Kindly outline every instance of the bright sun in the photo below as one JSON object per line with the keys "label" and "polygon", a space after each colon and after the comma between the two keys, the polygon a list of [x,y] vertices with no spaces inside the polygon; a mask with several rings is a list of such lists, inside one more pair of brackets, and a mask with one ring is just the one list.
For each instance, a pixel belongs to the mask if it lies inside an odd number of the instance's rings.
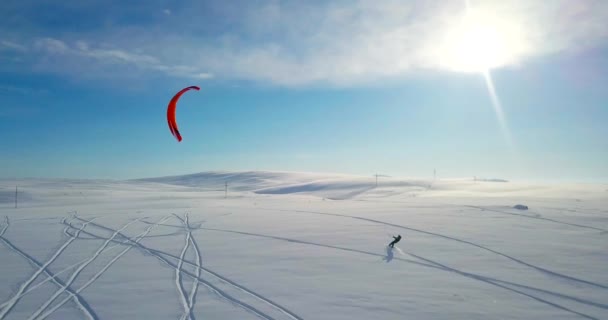
{"label": "bright sun", "polygon": [[439,54],[442,65],[447,69],[464,72],[486,72],[490,69],[513,63],[522,52],[523,48],[519,39],[520,31],[516,26],[509,22],[492,15],[468,10],[462,20],[450,29],[447,34]]}

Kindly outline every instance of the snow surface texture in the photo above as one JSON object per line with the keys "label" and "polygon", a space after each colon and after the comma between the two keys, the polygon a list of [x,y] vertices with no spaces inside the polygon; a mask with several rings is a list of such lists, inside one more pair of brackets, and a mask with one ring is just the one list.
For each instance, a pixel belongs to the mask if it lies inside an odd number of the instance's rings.
{"label": "snow surface texture", "polygon": [[[267,172],[212,172],[183,176],[124,181],[86,180],[0,180],[0,319],[440,319],[608,319],[608,189],[606,185],[527,185],[507,182],[460,180],[425,181],[380,177],[376,187],[375,177]],[[392,251],[385,246],[398,233],[404,237]],[[15,185],[19,185],[18,208],[14,208]],[[514,209],[516,203],[530,207],[525,211]]]}

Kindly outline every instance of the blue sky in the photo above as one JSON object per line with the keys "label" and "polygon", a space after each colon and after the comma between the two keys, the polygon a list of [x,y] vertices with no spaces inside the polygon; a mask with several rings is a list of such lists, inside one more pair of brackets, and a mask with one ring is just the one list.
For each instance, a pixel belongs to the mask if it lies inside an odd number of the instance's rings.
{"label": "blue sky", "polygon": [[[228,4],[218,1],[66,1],[51,5],[42,1],[5,1],[0,6],[0,177],[138,178],[214,170],[275,170],[337,172],[370,175],[377,172],[397,176],[430,177],[435,167],[440,177],[479,177],[527,180],[608,182],[608,90],[608,3],[601,1],[413,1],[405,4],[401,1],[235,1]],[[185,94],[178,105],[177,118],[184,140],[179,144],[170,134],[165,118],[167,103],[176,91],[192,84],[202,88]],[[482,69],[487,70],[497,98],[492,98]]]}

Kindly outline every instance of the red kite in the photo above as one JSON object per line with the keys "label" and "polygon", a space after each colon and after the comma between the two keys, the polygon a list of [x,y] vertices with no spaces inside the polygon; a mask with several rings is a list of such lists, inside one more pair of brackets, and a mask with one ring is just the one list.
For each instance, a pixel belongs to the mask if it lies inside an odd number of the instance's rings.
{"label": "red kite", "polygon": [[192,86],[185,88],[180,91],[173,97],[169,103],[167,111],[167,119],[170,130],[174,137],[181,143],[182,138],[179,132],[175,116],[176,106],[178,100],[179,100],[183,93],[192,89],[197,90],[201,89],[197,86]]}

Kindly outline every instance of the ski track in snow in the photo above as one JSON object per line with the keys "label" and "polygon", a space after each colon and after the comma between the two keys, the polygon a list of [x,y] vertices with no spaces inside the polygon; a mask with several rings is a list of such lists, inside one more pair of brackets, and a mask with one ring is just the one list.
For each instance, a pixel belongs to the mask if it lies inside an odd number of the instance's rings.
{"label": "ski track in snow", "polygon": [[[57,277],[61,274],[77,267],[81,270],[102,253],[120,246],[119,244],[109,247],[105,243],[102,248],[96,252],[93,258],[88,258],[71,265],[54,274],[50,273],[46,268],[43,269],[41,264],[32,259],[40,268],[44,270],[48,278],[31,287],[26,291],[19,290],[13,297],[1,305],[0,308],[4,307],[5,317],[9,312],[8,307],[13,307],[19,299],[40,287],[48,281],[52,281],[58,284],[69,296],[53,307],[52,309],[41,315],[39,314],[44,310],[44,306],[39,309],[29,318],[44,319],[72,298],[76,297],[80,297],[79,293],[91,284],[98,278],[115,262],[129,250],[124,250],[113,259],[99,272],[94,276],[82,287],[74,292],[72,288],[60,281]],[[83,222],[79,228],[74,227],[71,222],[67,222],[65,218],[61,220],[61,224],[65,225],[64,234],[68,235],[69,239],[65,243],[79,239],[81,233],[87,233],[83,228],[90,224],[95,226],[94,219],[86,220],[74,215],[73,218]],[[169,219],[169,215],[156,224],[152,224],[144,232],[133,238],[137,239],[128,238],[127,240],[134,242],[138,242],[145,237],[154,228],[161,223]],[[98,319],[98,317],[91,309],[89,305],[83,301],[77,303],[86,314],[87,318],[94,319]],[[64,245],[56,251],[49,261],[56,261],[60,254],[66,246],[64,242]],[[60,294],[56,294],[43,305],[48,306]],[[114,239],[120,232],[116,232],[107,243],[118,241]],[[0,232],[3,236],[8,226],[6,224]],[[71,228],[75,230],[75,234],[70,234],[67,230]],[[139,220],[128,222],[121,230],[125,228],[132,223]],[[19,254],[30,257],[24,252],[20,251]],[[11,243],[6,238],[4,243]],[[24,283],[21,287],[26,287]]]}
{"label": "ski track in snow", "polygon": [[[388,262],[393,260],[451,273],[477,281],[520,295],[537,302],[584,318],[594,320],[598,318],[575,310],[568,306],[552,301],[559,299],[601,309],[608,310],[608,304],[545,289],[464,271],[413,253],[405,252],[395,248],[403,256],[410,256],[416,260],[394,257],[391,251],[389,260],[384,254],[355,249],[271,235],[234,230],[202,227],[198,222],[192,228],[187,212],[183,218],[173,213],[173,217],[180,221],[181,225],[165,224],[172,216],[166,216],[155,222],[147,222],[142,218],[130,221],[116,229],[94,222],[97,218],[86,220],[75,214],[69,219],[63,217],[59,223],[65,226],[63,232],[67,237],[44,263],[39,262],[28,254],[17,247],[4,236],[11,223],[7,216],[0,225],[0,241],[13,252],[26,259],[36,270],[18,288],[9,299],[0,305],[0,320],[8,316],[21,298],[48,282],[52,282],[59,288],[37,308],[27,320],[41,320],[47,318],[71,299],[87,319],[97,320],[98,316],[80,294],[84,290],[102,276],[120,258],[134,248],[154,257],[174,272],[174,279],[182,310],[181,320],[195,320],[194,308],[199,285],[203,285],[220,298],[262,319],[276,320],[273,316],[261,310],[254,305],[242,301],[201,276],[211,277],[219,283],[254,298],[256,303],[262,303],[276,310],[293,320],[304,320],[288,309],[264,296],[210,269],[203,266],[201,252],[192,231],[206,231],[232,233],[247,236],[260,237],[303,245],[307,245],[383,258]],[[474,242],[439,233],[360,216],[316,211],[257,208],[259,209],[301,214],[311,214],[358,220],[394,227],[472,246],[502,257],[547,275],[581,285],[590,286],[601,289],[608,289],[608,285],[594,282],[564,274],[544,268]],[[75,240],[99,240],[104,241],[92,255],[55,273],[51,273],[48,269]],[[184,234],[183,244],[178,255],[148,247],[139,242],[145,238],[174,236]],[[71,287],[83,270],[99,257],[114,248],[123,248],[116,255],[76,290]],[[608,230],[574,223],[570,223],[543,217],[538,214],[532,215],[510,212],[481,206],[463,205],[469,208],[539,220],[575,227],[607,232]],[[133,237],[126,236],[123,231],[137,221],[149,225],[144,231]],[[161,226],[180,229],[176,232],[147,236],[153,229]],[[184,275],[192,279],[192,284],[188,292],[184,287]],[[97,235],[94,229],[99,229],[111,232],[110,237]],[[59,279],[58,275],[74,270],[65,282]],[[32,285],[43,273],[46,279]],[[59,302],[53,305],[62,295],[66,295]],[[33,219],[19,219],[23,221]]]}
{"label": "ski track in snow", "polygon": [[[607,229],[600,228],[587,225],[577,224],[544,217],[539,213],[534,212],[530,212],[530,214],[526,214],[499,210],[482,206],[471,205],[467,205],[448,203],[443,203],[442,205],[434,207],[444,207],[446,208],[461,207],[479,209],[479,210],[503,214],[538,220],[541,220],[553,223],[574,227],[594,230],[599,231],[603,233],[608,233]],[[410,202],[402,201],[389,201],[381,200],[359,199],[349,199],[353,201],[380,203],[396,203],[411,204]],[[550,209],[573,212],[582,212],[579,210],[572,210],[560,208],[548,208]],[[428,206],[424,206],[421,208],[428,208]],[[414,208],[413,206],[409,206],[409,208]],[[537,198],[535,201],[539,201]]]}
{"label": "ski track in snow", "polygon": [[[196,278],[200,278],[200,272],[202,264],[202,259],[200,250],[194,238],[191,234],[192,230],[190,226],[189,219],[188,215],[186,213],[186,226],[187,230],[190,235],[190,241],[195,253],[196,263],[197,266],[195,272]],[[196,300],[196,296],[198,291],[199,283],[198,281],[193,281],[193,282],[189,298],[190,308],[193,308]],[[192,320],[194,320],[194,314],[190,310]]]}
{"label": "ski track in snow", "polygon": [[27,319],[30,320],[38,319],[39,315],[47,309],[49,305],[53,303],[57,298],[60,295],[65,292],[67,287],[71,286],[74,281],[78,276],[86,267],[100,256],[103,250],[107,247],[111,240],[115,238],[118,232],[126,229],[130,225],[138,220],[133,220],[128,222],[120,228],[117,232],[113,233],[109,239],[103,243],[89,259],[81,264],[72,274],[64,286],[63,286],[58,290],[41,306]]}
{"label": "ski track in snow", "polygon": [[596,230],[602,232],[608,232],[608,230],[591,226],[584,225],[566,222],[544,217],[537,213],[533,216],[519,213],[511,212],[504,211],[490,208],[479,206],[470,205],[466,205],[463,207],[478,209],[482,211],[486,211],[503,214],[516,216],[523,217],[531,219],[542,220],[563,225],[574,227],[589,229]]}
{"label": "ski track in snow", "polygon": [[[180,271],[183,264],[185,251],[190,247],[194,250],[196,260],[197,267],[195,268],[195,272],[196,278],[200,278],[200,268],[202,264],[202,260],[199,248],[194,239],[190,225],[188,213],[184,213],[184,219],[183,219],[176,215],[174,216],[181,221],[186,233],[187,233],[186,238],[187,242],[181,255],[179,265]],[[193,309],[199,285],[199,281],[194,281],[193,279],[191,289],[189,294],[187,298],[187,310],[185,310],[184,314],[181,319],[186,319],[195,320],[195,316],[193,312]],[[181,271],[179,275],[181,282]]]}
{"label": "ski track in snow", "polygon": [[[69,285],[64,283],[60,280],[55,277],[49,270],[45,268],[43,272],[50,279],[60,288],[62,288],[67,294],[71,296],[78,307],[84,314],[87,319],[94,320],[99,319],[95,313],[84,299],[83,297],[75,293]],[[31,264],[38,268],[42,268],[42,264],[29,255],[22,250],[18,248],[8,240],[3,237],[4,233],[8,227],[9,223],[8,217],[5,217],[5,226],[0,233],[0,240],[11,250],[24,258]]]}
{"label": "ski track in snow", "polygon": [[[134,247],[128,246],[111,260],[94,275],[83,285],[78,289],[77,288],[76,293],[79,293],[85,289],[97,280],[101,276],[121,257]],[[158,224],[154,224],[150,226],[143,232],[133,238],[129,238],[127,239],[134,243],[139,243],[151,230],[158,226]],[[55,311],[66,303],[70,299],[66,298],[61,301],[53,307],[41,315],[38,319],[44,319],[50,315]],[[169,219],[171,217],[167,216],[159,220],[159,224]],[[116,230],[117,235],[120,232]]]}
{"label": "ski track in snow", "polygon": [[[188,319],[192,320],[192,308],[189,297],[185,292],[183,285],[182,274],[182,267],[186,252],[189,248],[190,244],[191,233],[187,229],[186,231],[185,242],[181,252],[179,262],[178,260],[177,268],[175,268],[175,278],[176,286],[180,295],[181,302],[184,309],[184,313],[181,319]],[[175,217],[179,219],[183,224],[183,220],[178,216],[174,214]],[[188,228],[184,226],[184,230]],[[196,280],[192,282],[197,282]]]}
{"label": "ski track in snow", "polygon": [[[50,264],[54,262],[69,245],[76,239],[78,235],[93,219],[91,221],[85,222],[80,227],[76,232],[76,237],[70,238],[63,243],[42,266],[35,271],[19,288],[15,294],[6,303],[6,305],[3,304],[4,308],[0,313],[0,320],[4,319],[6,316],[12,309],[19,300],[26,289],[37,279],[40,274],[44,272]],[[65,222],[65,218],[61,221]],[[67,298],[70,299],[71,295]]]}
{"label": "ski track in snow", "polygon": [[[55,273],[50,277],[46,279],[41,281],[35,285],[30,287],[29,289],[18,296],[20,298],[34,291],[49,281],[55,281],[58,276],[79,266],[90,258],[86,259],[82,260],[71,265]],[[113,246],[110,246],[103,251],[106,252],[119,247],[121,243],[120,243]],[[66,227],[73,227],[70,223],[62,222]],[[69,232],[64,230],[64,233],[70,237],[74,237]],[[8,304],[8,302],[4,302],[0,307],[0,308]],[[84,234],[88,234],[88,232],[83,230],[79,231]],[[100,239],[105,241],[105,238]]]}
{"label": "ski track in snow", "polygon": [[[398,258],[396,260],[413,263],[446,271],[453,272],[472,279],[484,282],[503,289],[522,295],[539,302],[589,319],[597,319],[595,318],[542,298],[520,290],[514,289],[516,287],[549,295],[560,298],[603,309],[608,309],[608,305],[556,292],[503,280],[479,275],[458,270],[422,257],[410,254],[420,260],[428,262],[429,263],[421,263],[416,261]],[[223,281],[232,285],[260,299],[262,299],[277,309],[276,305],[255,293],[234,283],[218,274],[210,270],[184,259],[184,256],[177,256],[164,252],[148,248],[138,243],[138,247],[150,254],[154,255],[166,264],[176,269],[180,264],[187,264],[192,266],[198,270],[202,270],[208,274],[214,275]],[[508,257],[515,261],[534,268],[544,270],[545,269],[531,265],[518,259],[510,257],[496,251],[465,240],[458,239],[443,235],[421,230],[415,229],[386,222],[355,216],[348,216],[330,213],[325,213],[302,211],[295,211],[299,212],[330,215],[348,218],[364,220],[369,222],[378,223],[405,228],[412,231],[420,232],[469,244],[500,255]],[[212,231],[230,232],[256,236],[263,236],[275,239],[304,244],[316,245],[335,249],[374,255],[381,257],[385,257],[379,254],[352,249],[314,243],[292,239],[236,231],[208,228],[200,228],[200,229]],[[278,309],[288,315],[293,319],[301,319],[301,318],[284,310]],[[178,265],[173,264],[160,255],[169,257],[178,261]],[[187,275],[196,280],[201,277],[181,270]],[[178,219],[184,223],[184,220],[177,216]],[[559,276],[567,276],[555,273]]]}
{"label": "ski track in snow", "polygon": [[292,213],[300,213],[321,215],[339,217],[365,221],[394,227],[433,236],[448,240],[470,245],[503,257],[522,265],[526,266],[548,275],[575,282],[604,289],[608,289],[608,285],[601,284],[571,276],[547,269],[543,267],[537,266],[514,257],[471,241],[461,239],[429,231],[418,229],[384,221],[357,216],[333,213],[311,211],[297,210],[273,209],[261,208],[265,210],[278,211]]}
{"label": "ski track in snow", "polygon": [[431,260],[412,254],[409,255],[428,262],[434,264],[443,269],[460,274],[466,277],[479,280],[493,285],[528,297],[535,300],[540,302],[554,307],[558,309],[572,313],[588,319],[595,320],[599,320],[601,319],[574,310],[564,306],[547,300],[524,292],[519,290],[508,287],[495,282],[487,278],[478,276],[471,273],[461,271],[447,266]]}
{"label": "ski track in snow", "polygon": [[2,229],[0,232],[0,237],[2,237],[8,228],[10,224],[8,216],[5,216],[4,219],[4,221]]}
{"label": "ski track in snow", "polygon": [[[565,295],[560,293],[556,293],[543,289],[536,288],[515,283],[475,274],[462,271],[416,255],[408,253],[411,256],[426,262],[424,263],[418,261],[392,257],[389,261],[393,259],[400,261],[449,272],[453,272],[471,279],[479,281],[501,288],[508,291],[522,295],[542,303],[580,316],[589,319],[599,320],[596,318],[539,297],[507,286],[508,285],[519,287],[555,296],[556,297],[604,309],[608,309],[608,305],[603,304]],[[210,228],[201,228],[204,230],[223,232],[266,238],[300,244],[309,245],[344,251],[385,258],[386,256],[377,253],[354,249],[294,239],[276,236],[252,233],[239,231]],[[502,283],[507,285],[499,284]]]}
{"label": "ski track in snow", "polygon": [[[200,268],[197,264],[166,252],[149,248],[141,243],[136,243],[132,241],[126,241],[131,243],[131,246],[136,247],[144,252],[155,257],[163,263],[173,269],[177,269],[178,265],[168,260],[168,258],[175,259],[178,263],[180,261],[208,274],[213,276],[222,282],[234,288],[255,298],[273,308],[279,311],[293,320],[304,320],[300,316],[268,298],[261,295],[216,272],[201,265]],[[269,320],[276,319],[251,305],[239,300],[211,283],[187,270],[181,268],[181,273],[187,275],[194,281],[199,282],[208,288],[217,295],[235,305],[240,307],[249,312],[261,318]],[[94,224],[95,226],[108,231],[117,231],[113,229],[99,224]],[[101,239],[106,239],[85,231],[84,234]],[[112,241],[117,242],[117,240]]]}

